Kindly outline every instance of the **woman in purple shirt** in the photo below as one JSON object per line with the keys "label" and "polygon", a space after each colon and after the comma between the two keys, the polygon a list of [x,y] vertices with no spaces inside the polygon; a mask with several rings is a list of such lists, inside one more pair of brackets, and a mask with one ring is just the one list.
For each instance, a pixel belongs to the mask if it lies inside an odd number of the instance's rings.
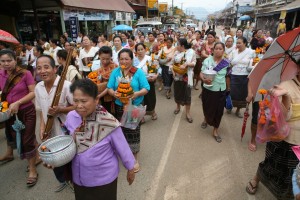
{"label": "woman in purple shirt", "polygon": [[[3,68],[0,72],[0,90],[2,91],[1,96],[1,101],[7,101],[9,105],[9,109],[12,115],[16,115],[17,115],[19,120],[25,125],[25,129],[21,130],[21,153],[20,155],[21,159],[27,159],[29,164],[29,175],[27,179],[27,186],[30,187],[35,185],[37,181],[38,176],[35,165],[36,159],[36,145],[37,145],[35,132],[36,114],[35,108],[32,101],[35,96],[34,92],[35,82],[31,73],[28,71],[17,66],[16,56],[14,52],[10,50],[5,49],[0,51],[0,61]],[[5,132],[7,140],[7,151],[5,155],[0,158],[0,162],[6,162],[14,160],[13,153],[13,149],[15,146],[15,139],[16,134],[12,127],[13,124],[16,119],[14,116],[5,122]]]}
{"label": "woman in purple shirt", "polygon": [[88,79],[81,79],[74,82],[70,88],[74,100],[75,110],[68,113],[65,125],[69,132],[73,135],[76,142],[77,152],[72,161],[72,176],[74,184],[75,198],[78,200],[95,200],[93,199],[113,200],[117,199],[117,179],[119,172],[118,156],[127,170],[127,182],[131,185],[135,178],[134,167],[135,160],[123,133],[119,122],[109,113],[102,106],[98,105],[99,99],[97,98],[98,92],[97,85]]}

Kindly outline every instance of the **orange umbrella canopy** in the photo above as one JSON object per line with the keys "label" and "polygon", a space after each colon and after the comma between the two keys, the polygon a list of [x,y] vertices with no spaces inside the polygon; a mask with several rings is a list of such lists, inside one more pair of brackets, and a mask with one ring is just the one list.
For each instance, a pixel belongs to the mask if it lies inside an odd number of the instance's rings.
{"label": "orange umbrella canopy", "polygon": [[19,44],[19,42],[14,36],[9,33],[5,31],[0,29],[0,41],[9,43],[18,44]]}
{"label": "orange umbrella canopy", "polygon": [[[268,50],[262,59],[252,71],[249,76],[249,82],[254,95],[258,90],[263,88],[268,90],[269,89],[283,81],[285,81],[294,78],[298,71],[300,67],[300,28],[297,28],[285,34],[280,36],[273,42]],[[257,101],[260,95],[256,95],[256,99]]]}

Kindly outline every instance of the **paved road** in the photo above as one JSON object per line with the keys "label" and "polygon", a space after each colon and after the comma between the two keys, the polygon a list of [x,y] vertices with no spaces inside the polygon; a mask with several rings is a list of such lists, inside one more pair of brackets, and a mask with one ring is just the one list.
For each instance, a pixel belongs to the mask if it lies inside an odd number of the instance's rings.
{"label": "paved road", "polygon": [[[141,150],[139,157],[141,167],[141,171],[137,174],[135,182],[132,186],[128,186],[126,179],[126,171],[122,166],[118,182],[118,199],[123,200],[211,200],[219,199],[230,200],[245,200],[249,199],[268,200],[276,199],[261,185],[255,197],[247,195],[245,191],[245,185],[256,171],[258,163],[261,161],[264,155],[264,145],[259,145],[257,152],[253,153],[247,150],[247,143],[250,134],[249,123],[243,143],[240,140],[240,133],[242,120],[232,115],[224,114],[220,129],[223,140],[221,144],[216,143],[211,134],[213,128],[201,129],[200,124],[203,119],[203,113],[201,107],[201,102],[198,97],[199,91],[192,90],[192,114],[194,119],[194,123],[190,124],[185,120],[185,113],[181,111],[177,116],[173,114],[175,104],[173,98],[167,101],[162,92],[157,94],[157,105],[158,121],[153,121],[148,117],[146,123],[142,127]],[[39,177],[39,182],[35,187],[28,189],[25,184],[27,174],[25,171],[27,163],[18,159],[15,151],[15,160],[0,167],[0,199],[4,200],[25,199],[23,200],[44,199],[58,200],[63,199],[74,199],[73,193],[69,190],[65,190],[59,193],[54,193],[53,190],[57,184],[53,172],[41,166],[38,167]],[[2,155],[5,150],[5,138],[2,130],[0,136],[0,154]]]}

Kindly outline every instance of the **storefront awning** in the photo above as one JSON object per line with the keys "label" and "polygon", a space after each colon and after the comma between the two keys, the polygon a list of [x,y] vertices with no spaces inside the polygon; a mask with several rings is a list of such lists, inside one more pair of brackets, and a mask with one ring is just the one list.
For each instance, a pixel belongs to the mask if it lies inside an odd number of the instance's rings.
{"label": "storefront awning", "polygon": [[285,11],[284,10],[288,12],[292,12],[295,11],[300,10],[300,0],[295,0],[297,1],[293,1],[292,3],[287,4],[287,5],[276,10],[274,10],[279,12],[281,11]]}
{"label": "storefront awning", "polygon": [[125,0],[83,0],[61,0],[62,4],[66,7],[75,8],[81,8],[97,10],[113,11],[117,11],[133,13],[135,12]]}

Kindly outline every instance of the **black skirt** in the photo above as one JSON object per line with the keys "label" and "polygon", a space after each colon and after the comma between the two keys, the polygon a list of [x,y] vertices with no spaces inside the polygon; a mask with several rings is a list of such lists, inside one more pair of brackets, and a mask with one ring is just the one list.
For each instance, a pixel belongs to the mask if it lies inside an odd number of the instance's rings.
{"label": "black skirt", "polygon": [[266,152],[264,161],[260,163],[257,171],[257,175],[261,181],[276,198],[282,200],[294,199],[292,188],[292,177],[293,171],[296,167],[299,162],[291,147],[295,146],[284,141],[281,142],[268,142],[266,146]]}
{"label": "black skirt", "polygon": [[161,65],[162,70],[162,74],[164,89],[166,90],[170,90],[171,88],[171,86],[173,82],[173,76],[172,72],[169,71],[169,66]]}
{"label": "black skirt", "polygon": [[202,95],[202,101],[203,111],[205,118],[206,121],[209,125],[214,127],[215,128],[219,128],[220,123],[223,115],[225,103],[226,103],[226,92],[224,91],[211,91],[205,88],[203,88]]}
{"label": "black skirt", "polygon": [[113,182],[106,185],[93,187],[89,187],[81,186],[74,184],[75,199],[78,200],[117,200],[117,180],[116,178]]}
{"label": "black skirt", "polygon": [[246,100],[248,93],[248,76],[246,75],[231,75],[230,83],[231,87],[230,86],[231,90],[230,93],[232,101],[234,107],[241,108],[245,108],[247,104]]}
{"label": "black skirt", "polygon": [[174,81],[174,95],[175,101],[177,104],[184,105],[190,105],[191,103],[191,88],[189,87],[188,86],[187,82],[183,81]]}
{"label": "black skirt", "polygon": [[[140,150],[140,126],[139,124],[135,130],[133,130],[128,128],[122,127],[121,126],[124,135],[127,141],[132,152],[133,153],[138,153]],[[123,106],[118,106],[120,105],[115,104],[115,113],[116,117],[120,122],[123,114]]]}
{"label": "black skirt", "polygon": [[150,89],[146,95],[144,97],[144,105],[147,105],[146,111],[150,114],[154,112],[155,111],[156,101],[155,83],[156,82],[149,82],[150,88]]}

